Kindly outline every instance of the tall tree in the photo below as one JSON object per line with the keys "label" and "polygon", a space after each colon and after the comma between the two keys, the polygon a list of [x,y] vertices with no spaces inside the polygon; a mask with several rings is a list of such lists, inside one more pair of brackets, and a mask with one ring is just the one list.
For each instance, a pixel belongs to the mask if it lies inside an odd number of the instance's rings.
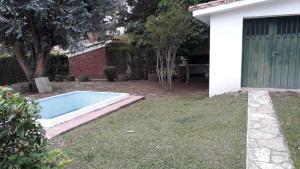
{"label": "tall tree", "polygon": [[[91,20],[95,9],[92,3],[93,3],[97,0],[47,0],[0,0],[0,43],[12,48],[16,57],[26,76],[29,82],[35,77],[39,77],[44,76],[48,55],[54,46],[59,45],[63,47],[67,47],[75,42],[85,36],[85,33],[93,28]],[[99,11],[105,11],[109,9],[102,6],[96,8]],[[100,18],[105,20],[105,17]],[[104,0],[98,0],[101,1],[106,1]]]}
{"label": "tall tree", "polygon": [[[187,32],[188,34],[178,50],[177,55],[187,57],[190,51],[191,51],[198,47],[203,41],[208,38],[208,27],[204,24],[190,15],[192,14],[188,12],[188,7],[200,3],[205,3],[211,0],[172,0],[168,1],[164,0],[155,0],[151,1],[143,0],[127,0],[128,5],[131,10],[127,10],[123,18],[126,18],[127,24],[127,33],[134,37],[135,37],[135,43],[137,47],[146,49],[150,50],[153,48],[152,44],[148,42],[149,35],[145,28],[146,22],[149,17],[161,12],[167,9],[170,2],[176,3],[182,8],[186,10],[187,19],[190,24],[195,28]],[[173,28],[176,29],[176,27]]]}
{"label": "tall tree", "polygon": [[192,31],[192,26],[189,21],[189,15],[187,15],[187,10],[179,3],[177,3],[173,0],[163,0],[161,4],[163,7],[159,10],[157,14],[148,18],[146,25],[147,30],[149,34],[150,41],[156,50],[157,66],[156,66],[160,84],[167,90],[172,90],[172,79],[174,71],[175,65],[175,61],[178,49],[183,42],[186,38],[189,32]]}
{"label": "tall tree", "polygon": [[147,41],[147,35],[145,25],[149,16],[154,15],[158,8],[160,0],[150,0],[152,1],[146,0],[126,0],[129,9],[123,11],[121,19],[123,24],[126,28],[126,33],[131,34],[135,37],[138,37],[136,42],[137,46],[144,46],[142,47],[148,46]]}
{"label": "tall tree", "polygon": [[[187,56],[189,53],[191,51],[198,47],[199,47],[204,40],[209,38],[209,30],[207,25],[197,19],[193,17],[190,17],[189,19],[191,23],[191,24],[195,26],[195,29],[189,33],[186,39],[182,45],[181,46],[178,53],[183,56]],[[181,0],[184,6],[188,9],[189,6],[201,3],[205,3],[213,0]],[[191,15],[191,13],[188,14]]]}
{"label": "tall tree", "polygon": [[104,40],[111,39],[114,35],[119,35],[119,31],[116,29],[120,26],[122,26],[120,22],[121,20],[120,16],[122,11],[126,11],[126,5],[124,1],[122,0],[84,0],[86,1],[88,5],[87,10],[91,13],[91,17],[90,21],[92,24],[91,31],[92,31],[98,34],[99,36],[98,40]]}
{"label": "tall tree", "polygon": [[[155,13],[163,9],[168,4],[163,0],[126,0],[130,10],[123,11],[122,16],[123,21],[125,21],[125,25],[127,29],[127,33],[138,35],[141,37],[138,41],[143,41],[140,39],[147,39],[147,34],[145,30],[145,24],[149,16],[155,15]],[[198,28],[190,32],[187,38],[189,40],[184,42],[181,47],[180,53],[185,54],[192,49],[196,47],[200,44],[202,40],[208,38],[208,31],[207,26],[198,20],[190,16],[190,21]],[[174,2],[179,4],[187,10],[189,6],[201,3],[205,3],[213,0],[173,0]],[[188,12],[187,15],[191,15]]]}

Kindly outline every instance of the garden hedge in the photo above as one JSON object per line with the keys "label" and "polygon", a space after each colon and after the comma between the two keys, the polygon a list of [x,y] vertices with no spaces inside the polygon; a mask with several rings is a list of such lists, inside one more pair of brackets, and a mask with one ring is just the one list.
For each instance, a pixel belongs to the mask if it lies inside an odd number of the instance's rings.
{"label": "garden hedge", "polygon": [[[15,57],[0,57],[0,85],[8,85],[20,82],[24,82],[27,81],[25,75],[23,71],[19,65]],[[68,57],[64,55],[58,54],[51,54],[48,60],[46,72],[46,76],[47,76],[52,80],[53,80],[56,74],[65,75],[67,75],[69,71]]]}

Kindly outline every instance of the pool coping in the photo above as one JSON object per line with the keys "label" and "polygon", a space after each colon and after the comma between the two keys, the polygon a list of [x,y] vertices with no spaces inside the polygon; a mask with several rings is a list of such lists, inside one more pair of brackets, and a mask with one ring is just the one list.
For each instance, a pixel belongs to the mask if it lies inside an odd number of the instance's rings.
{"label": "pool coping", "polygon": [[143,96],[136,96],[130,95],[127,99],[121,100],[121,101],[110,105],[100,109],[93,111],[92,112],[78,117],[63,123],[57,125],[51,128],[45,128],[46,134],[45,133],[46,138],[51,139],[72,129],[76,128],[80,126],[96,119],[102,117],[118,110],[124,107],[128,106],[141,100],[145,99],[145,97]]}
{"label": "pool coping", "polygon": [[[75,118],[80,117],[84,115],[97,110],[121,101],[125,99],[129,98],[130,95],[127,93],[112,93],[120,95],[115,97],[104,100],[82,108],[69,113],[65,114],[49,119],[38,119],[38,120],[44,128],[49,128],[54,127],[59,124],[63,123]],[[38,100],[41,101],[42,101],[53,98],[57,98],[66,95],[80,93],[89,93],[106,94],[106,93],[110,94],[113,92],[102,92],[84,91],[76,91],[68,93],[67,93],[49,97],[41,99]]]}

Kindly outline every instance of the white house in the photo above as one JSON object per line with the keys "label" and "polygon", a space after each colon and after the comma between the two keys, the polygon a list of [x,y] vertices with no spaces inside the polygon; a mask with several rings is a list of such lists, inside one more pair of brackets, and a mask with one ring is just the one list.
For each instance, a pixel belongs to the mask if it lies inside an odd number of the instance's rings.
{"label": "white house", "polygon": [[243,87],[268,88],[295,89],[300,89],[300,0],[218,0],[207,3],[196,5],[189,8],[193,12],[193,16],[206,23],[210,26],[210,74],[209,95],[212,96],[229,92],[234,92],[239,91]]}

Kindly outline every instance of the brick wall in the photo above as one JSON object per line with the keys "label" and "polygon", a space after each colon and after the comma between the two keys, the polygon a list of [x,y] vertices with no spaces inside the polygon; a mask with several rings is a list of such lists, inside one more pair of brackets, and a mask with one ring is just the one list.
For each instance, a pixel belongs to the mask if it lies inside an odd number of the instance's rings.
{"label": "brick wall", "polygon": [[107,55],[106,50],[105,48],[101,48],[99,49],[98,49],[74,56],[69,58],[69,74],[77,77],[80,75],[87,75],[92,78],[104,78],[103,72],[105,65],[106,67],[107,59]]}

